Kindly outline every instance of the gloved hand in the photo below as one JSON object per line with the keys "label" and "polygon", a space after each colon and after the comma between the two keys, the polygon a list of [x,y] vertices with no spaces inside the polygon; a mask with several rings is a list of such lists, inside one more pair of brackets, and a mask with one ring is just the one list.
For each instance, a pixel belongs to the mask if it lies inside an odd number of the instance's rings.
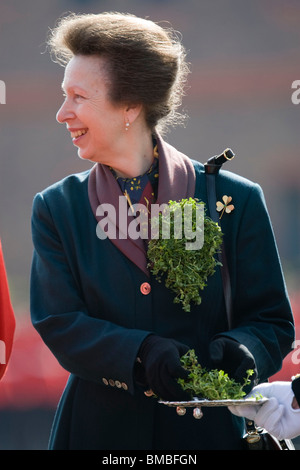
{"label": "gloved hand", "polygon": [[148,388],[152,390],[159,398],[170,401],[185,401],[191,399],[190,395],[178,384],[176,379],[181,378],[186,379],[189,373],[181,366],[180,357],[188,351],[189,347],[174,340],[161,337],[154,335],[149,335],[144,341],[141,346],[138,354],[145,373],[145,377]]}
{"label": "gloved hand", "polygon": [[291,439],[300,435],[300,409],[292,409],[292,403],[294,395],[291,386],[291,382],[276,381],[277,382],[261,384],[253,388],[248,397],[255,396],[259,394],[270,399],[262,405],[246,406],[232,406],[228,407],[231,412],[236,415],[245,417],[254,421],[256,425],[266,429],[270,433],[280,440],[285,439]]}
{"label": "gloved hand", "polygon": [[220,336],[211,342],[209,348],[210,356],[213,366],[218,369],[224,370],[229,376],[231,378],[242,384],[247,375],[247,370],[252,369],[254,372],[250,379],[252,383],[245,388],[246,393],[250,391],[254,384],[257,378],[257,372],[255,359],[246,346],[234,340],[224,336]]}

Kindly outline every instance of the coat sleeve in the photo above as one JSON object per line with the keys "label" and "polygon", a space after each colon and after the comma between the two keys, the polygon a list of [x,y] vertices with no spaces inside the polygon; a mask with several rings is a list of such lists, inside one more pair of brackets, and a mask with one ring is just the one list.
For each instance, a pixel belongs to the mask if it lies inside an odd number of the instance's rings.
{"label": "coat sleeve", "polygon": [[229,332],[224,334],[231,337],[248,347],[255,358],[258,370],[259,380],[263,381],[278,371],[281,367],[283,358],[291,351],[294,334],[294,323],[277,249],[272,227],[262,191],[259,185],[253,185],[244,207],[238,232],[236,247],[231,249],[236,251],[235,255],[231,257],[231,262],[236,259],[236,264],[231,266],[234,287],[233,310],[233,317],[234,328]]}
{"label": "coat sleeve", "polygon": [[7,278],[1,242],[0,243],[0,341],[0,380],[6,372],[7,367],[11,354],[12,350],[15,327],[15,317],[10,298],[9,288]]}
{"label": "coat sleeve", "polygon": [[84,379],[102,383],[102,378],[117,380],[124,384],[128,387],[129,393],[134,391],[133,371],[137,353],[140,345],[149,332],[135,329],[128,329],[105,320],[90,316],[85,304],[81,290],[69,266],[63,247],[46,202],[42,194],[37,194],[33,202],[32,225],[32,233],[34,248],[31,273],[31,313],[32,323],[46,344],[62,366],[68,371]]}

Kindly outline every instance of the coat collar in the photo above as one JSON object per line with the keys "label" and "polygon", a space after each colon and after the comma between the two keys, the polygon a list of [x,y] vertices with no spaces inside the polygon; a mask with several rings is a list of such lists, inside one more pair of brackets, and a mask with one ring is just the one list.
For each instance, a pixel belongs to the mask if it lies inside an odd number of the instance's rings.
{"label": "coat collar", "polygon": [[[192,161],[186,156],[167,143],[163,141],[159,135],[156,135],[159,157],[159,178],[158,187],[157,204],[167,203],[171,200],[178,200],[194,196],[196,180],[195,171]],[[98,223],[104,217],[97,215],[97,210],[100,205],[105,204],[110,204],[114,206],[116,215],[120,214],[120,196],[123,196],[120,187],[108,166],[98,163],[92,167],[89,177],[88,184],[88,194],[91,208]],[[126,256],[133,262],[149,277],[149,273],[147,268],[146,245],[144,240],[140,238],[132,240],[116,216],[115,222],[116,236],[109,237],[112,243]],[[129,213],[126,218],[127,226],[135,219]]]}

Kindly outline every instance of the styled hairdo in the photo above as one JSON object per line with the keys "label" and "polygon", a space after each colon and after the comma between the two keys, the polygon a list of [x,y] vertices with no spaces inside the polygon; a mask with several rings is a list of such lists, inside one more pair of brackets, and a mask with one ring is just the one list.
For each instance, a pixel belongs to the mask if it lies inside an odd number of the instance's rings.
{"label": "styled hairdo", "polygon": [[53,60],[61,65],[65,66],[74,55],[97,55],[106,59],[109,76],[109,99],[116,104],[140,104],[144,106],[146,122],[151,131],[158,127],[161,133],[167,125],[182,123],[185,116],[176,110],[180,106],[189,69],[186,59],[186,53],[176,32],[171,28],[163,28],[150,20],[142,19],[130,14],[108,12],[100,14],[87,14],[77,15],[73,13],[59,20],[57,25],[51,32],[48,42]]}

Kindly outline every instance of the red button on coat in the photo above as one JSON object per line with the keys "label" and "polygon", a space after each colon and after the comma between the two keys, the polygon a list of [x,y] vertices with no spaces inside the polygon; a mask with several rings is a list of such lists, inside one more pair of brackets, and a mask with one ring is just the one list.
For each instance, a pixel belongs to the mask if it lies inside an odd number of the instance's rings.
{"label": "red button on coat", "polygon": [[146,282],[142,284],[141,283],[140,290],[143,295],[148,295],[150,293],[151,289],[150,283]]}

